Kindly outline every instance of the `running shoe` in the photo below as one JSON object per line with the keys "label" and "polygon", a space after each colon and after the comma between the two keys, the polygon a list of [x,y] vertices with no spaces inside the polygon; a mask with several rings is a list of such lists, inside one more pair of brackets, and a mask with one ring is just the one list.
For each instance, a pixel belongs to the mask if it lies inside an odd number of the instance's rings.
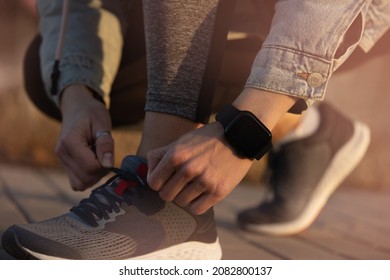
{"label": "running shoe", "polygon": [[147,165],[143,159],[135,156],[128,156],[123,161],[120,169],[114,169],[116,174],[106,183],[91,192],[89,198],[83,199],[78,206],[74,207],[66,214],[45,221],[22,225],[14,225],[4,232],[2,240],[2,246],[9,254],[19,259],[57,259],[90,260],[101,259],[105,260],[124,259],[221,259],[222,253],[217,234],[213,209],[201,215],[193,215],[188,209],[180,207],[171,202],[163,202],[158,193],[150,189],[146,183]]}
{"label": "running shoe", "polygon": [[354,169],[362,159],[365,154],[370,141],[370,130],[364,123],[352,121],[326,103],[322,103],[318,108],[321,120],[319,127],[314,134],[303,139],[297,140],[283,144],[276,150],[270,151],[268,168],[270,172],[269,183],[270,195],[256,207],[245,210],[238,215],[238,223],[244,230],[270,235],[290,235],[299,233],[309,227],[315,220],[331,195],[341,183]]}

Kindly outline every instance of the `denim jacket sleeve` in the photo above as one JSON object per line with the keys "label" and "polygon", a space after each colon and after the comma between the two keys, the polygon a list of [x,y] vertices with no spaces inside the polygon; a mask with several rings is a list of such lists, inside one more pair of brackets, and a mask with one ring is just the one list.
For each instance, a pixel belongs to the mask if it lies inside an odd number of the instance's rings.
{"label": "denim jacket sleeve", "polygon": [[292,108],[291,112],[299,113],[311,105],[314,101],[323,99],[329,79],[334,71],[342,64],[359,43],[363,35],[365,19],[371,1],[363,0],[318,0],[314,1],[300,0],[283,0],[276,3],[274,15],[270,31],[254,62],[246,87],[253,87],[300,98],[296,105]]}
{"label": "denim jacket sleeve", "polygon": [[62,54],[59,67],[60,73],[57,94],[50,96],[51,78],[61,25],[63,0],[37,0],[40,17],[40,32],[43,40],[40,51],[42,75],[47,94],[59,106],[60,96],[64,88],[72,84],[82,84],[87,86],[102,97],[108,107],[109,105],[109,92],[119,65],[123,41],[122,35],[123,19],[120,14],[119,1],[87,0],[70,0],[68,18]]}

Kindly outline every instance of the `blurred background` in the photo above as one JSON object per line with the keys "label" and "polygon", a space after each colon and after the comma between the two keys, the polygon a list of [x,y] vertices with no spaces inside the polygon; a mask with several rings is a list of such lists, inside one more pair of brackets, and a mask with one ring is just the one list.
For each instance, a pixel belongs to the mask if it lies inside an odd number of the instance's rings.
{"label": "blurred background", "polygon": [[30,103],[24,92],[22,71],[23,59],[26,48],[29,43],[38,30],[38,22],[37,13],[35,7],[35,1],[27,0],[20,0],[14,1],[0,0],[0,136],[0,160],[16,163],[53,165],[57,162],[53,157],[52,147],[56,132],[58,129],[58,124],[52,122],[39,113]]}
{"label": "blurred background", "polygon": [[[60,168],[54,152],[56,141],[61,125],[56,121],[49,118],[35,108],[25,93],[23,78],[23,61],[27,47],[38,31],[38,17],[34,0],[0,0],[0,136],[0,161],[15,164],[23,164],[47,167]],[[129,153],[134,153],[137,145],[140,140],[140,131],[137,129],[132,131],[132,137],[127,137],[125,130],[115,130],[114,136],[117,141],[116,150],[118,159]]]}
{"label": "blurred background", "polygon": [[[59,129],[59,123],[48,118],[33,107],[24,91],[22,70],[24,53],[29,43],[38,30],[38,20],[34,0],[0,0],[0,162],[4,163],[29,165],[60,168],[54,153],[54,148]],[[334,76],[329,86],[326,100],[345,112],[349,116],[364,122],[370,126],[372,135],[372,141],[367,154],[363,161],[348,179],[342,184],[356,187],[376,189],[390,189],[390,126],[389,122],[390,94],[390,37],[387,33],[368,55],[359,50],[354,53],[351,58]],[[125,130],[118,130],[113,133],[116,140],[116,159],[120,158],[126,154],[133,153],[140,138],[139,130],[131,131],[133,137],[129,137],[129,132]],[[258,170],[260,163],[248,176],[247,180],[259,180]]]}

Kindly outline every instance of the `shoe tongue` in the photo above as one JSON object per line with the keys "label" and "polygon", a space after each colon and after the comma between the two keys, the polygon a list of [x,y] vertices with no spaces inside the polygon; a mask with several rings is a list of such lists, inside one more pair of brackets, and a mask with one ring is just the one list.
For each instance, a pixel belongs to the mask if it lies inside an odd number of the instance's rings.
{"label": "shoe tongue", "polygon": [[[121,166],[121,170],[126,172],[130,172],[138,175],[141,180],[146,180],[147,169],[146,160],[140,158],[136,156],[128,156],[123,159]],[[120,178],[116,178],[112,183],[105,186],[106,190],[117,197],[121,197],[125,191],[129,187],[134,187],[140,183],[136,182],[129,182]],[[102,203],[109,205],[109,202],[105,196],[99,193],[94,193],[95,197]]]}
{"label": "shoe tongue", "polygon": [[[107,209],[100,209],[99,204],[106,205],[109,209],[114,203],[119,206],[121,200],[127,200],[123,195],[128,188],[136,187],[140,185],[146,185],[146,181],[147,167],[146,160],[140,158],[136,156],[126,156],[122,162],[120,169],[112,170],[117,173],[118,177],[115,177],[104,185],[92,192],[90,198],[84,200],[76,207],[72,208],[69,215],[74,219],[81,223],[90,224],[83,219],[83,215],[92,216],[97,221],[101,219],[94,211],[91,211],[90,207],[92,207],[99,211],[105,212]],[[113,196],[117,198],[110,202]],[[108,191],[110,195],[106,195]],[[97,199],[98,203],[95,203]],[[88,207],[84,206],[88,205]]]}
{"label": "shoe tongue", "polygon": [[146,178],[148,167],[147,169],[147,164],[146,160],[137,156],[126,156],[122,161],[121,165],[121,169],[128,172],[131,172],[138,175],[141,179],[145,180]]}

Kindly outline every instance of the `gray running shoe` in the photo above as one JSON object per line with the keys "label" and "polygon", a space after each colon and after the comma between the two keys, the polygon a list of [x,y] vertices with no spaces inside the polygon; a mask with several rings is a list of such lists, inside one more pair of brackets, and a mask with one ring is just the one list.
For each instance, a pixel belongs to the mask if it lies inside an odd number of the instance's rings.
{"label": "gray running shoe", "polygon": [[158,193],[151,190],[146,184],[147,165],[141,158],[133,156],[128,156],[124,160],[120,169],[115,170],[117,174],[106,183],[92,192],[89,198],[82,200],[77,207],[73,207],[69,213],[55,218],[40,222],[23,225],[14,225],[4,232],[2,240],[2,247],[10,254],[19,259],[189,259],[221,259],[222,253],[218,238],[212,209],[204,214],[197,216],[171,202],[167,203],[160,198]]}
{"label": "gray running shoe", "polygon": [[317,131],[309,137],[284,144],[277,150],[270,152],[269,166],[270,174],[269,185],[271,192],[271,196],[262,201],[258,207],[245,210],[238,215],[238,223],[243,229],[263,234],[274,235],[289,235],[301,232],[312,224],[332,194],[340,184],[352,171],[362,159],[370,142],[370,132],[367,126],[359,122],[353,122],[338,112],[329,105],[323,103],[318,107],[322,121]]}

